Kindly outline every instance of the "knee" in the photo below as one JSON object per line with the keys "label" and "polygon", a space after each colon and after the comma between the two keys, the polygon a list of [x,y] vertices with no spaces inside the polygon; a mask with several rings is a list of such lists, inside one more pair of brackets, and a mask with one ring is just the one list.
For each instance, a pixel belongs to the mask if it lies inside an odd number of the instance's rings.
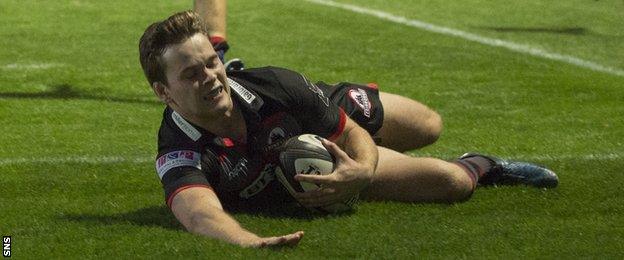
{"label": "knee", "polygon": [[424,128],[423,142],[428,145],[435,143],[439,138],[442,132],[443,128],[443,124],[441,116],[437,112],[431,111],[430,115],[425,119],[423,130]]}

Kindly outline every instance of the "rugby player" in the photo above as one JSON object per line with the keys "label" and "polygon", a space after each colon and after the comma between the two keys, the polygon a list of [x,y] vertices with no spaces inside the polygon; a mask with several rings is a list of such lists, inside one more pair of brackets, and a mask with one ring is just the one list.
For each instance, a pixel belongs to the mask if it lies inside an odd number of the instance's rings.
{"label": "rugby player", "polygon": [[[452,162],[431,158],[410,157],[400,152],[436,142],[442,128],[440,116],[421,103],[396,95],[380,92],[375,84],[363,85],[347,83],[332,85],[321,82],[314,83],[301,74],[284,68],[268,67],[226,72],[209,39],[207,30],[195,12],[185,11],[149,26],[140,40],[140,61],[146,77],[156,96],[166,104],[158,136],[158,154],[156,160],[156,170],[164,188],[166,204],[188,231],[247,247],[259,247],[297,244],[303,236],[303,231],[268,237],[260,236],[245,229],[226,212],[233,208],[255,209],[297,202],[306,207],[315,207],[336,203],[359,194],[362,199],[413,202],[456,202],[468,199],[478,184],[520,184],[539,187],[555,187],[558,183],[557,176],[550,170],[528,163],[508,161],[477,154],[467,154]],[[277,141],[304,133],[316,134],[324,138],[323,144],[337,159],[336,171],[328,175],[295,175],[296,180],[322,184],[322,189],[298,194],[293,199],[274,177],[274,165],[264,160],[265,148]]]}
{"label": "rugby player", "polygon": [[209,39],[219,57],[224,64],[226,71],[239,70],[244,69],[244,64],[241,59],[235,58],[231,59],[226,62],[225,57],[225,53],[229,50],[229,45],[226,39],[226,14],[227,4],[226,0],[195,0],[193,10],[198,13],[205,23],[208,31]]}

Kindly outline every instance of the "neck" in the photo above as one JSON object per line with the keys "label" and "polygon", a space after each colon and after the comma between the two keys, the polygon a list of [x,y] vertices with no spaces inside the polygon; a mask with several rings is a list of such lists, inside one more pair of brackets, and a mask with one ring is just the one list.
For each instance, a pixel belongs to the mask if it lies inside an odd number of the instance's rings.
{"label": "neck", "polygon": [[246,142],[246,123],[239,107],[234,103],[233,106],[222,114],[211,116],[195,116],[184,114],[179,112],[184,118],[204,129],[218,136],[231,138],[240,142]]}

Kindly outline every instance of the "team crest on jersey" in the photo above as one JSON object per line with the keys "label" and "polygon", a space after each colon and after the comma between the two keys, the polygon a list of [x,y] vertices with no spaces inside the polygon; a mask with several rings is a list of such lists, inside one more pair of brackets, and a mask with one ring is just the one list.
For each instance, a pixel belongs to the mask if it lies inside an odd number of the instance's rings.
{"label": "team crest on jersey", "polygon": [[355,89],[353,89],[349,90],[348,95],[349,98],[362,110],[364,115],[369,118],[370,118],[370,112],[372,108],[372,104],[371,104],[367,94],[363,89],[359,88]]}

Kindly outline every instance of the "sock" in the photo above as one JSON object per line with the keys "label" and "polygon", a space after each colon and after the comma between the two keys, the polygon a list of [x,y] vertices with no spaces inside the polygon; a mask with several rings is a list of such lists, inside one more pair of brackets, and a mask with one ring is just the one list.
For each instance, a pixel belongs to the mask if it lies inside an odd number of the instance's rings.
{"label": "sock", "polygon": [[214,46],[215,46],[219,43],[225,41],[225,38],[220,36],[210,36],[209,39],[210,43]]}
{"label": "sock", "polygon": [[494,165],[494,162],[490,159],[486,157],[480,155],[472,156],[460,159],[454,162],[455,164],[460,166],[468,175],[472,181],[473,185],[473,188],[477,186],[479,179],[486,175]]}

